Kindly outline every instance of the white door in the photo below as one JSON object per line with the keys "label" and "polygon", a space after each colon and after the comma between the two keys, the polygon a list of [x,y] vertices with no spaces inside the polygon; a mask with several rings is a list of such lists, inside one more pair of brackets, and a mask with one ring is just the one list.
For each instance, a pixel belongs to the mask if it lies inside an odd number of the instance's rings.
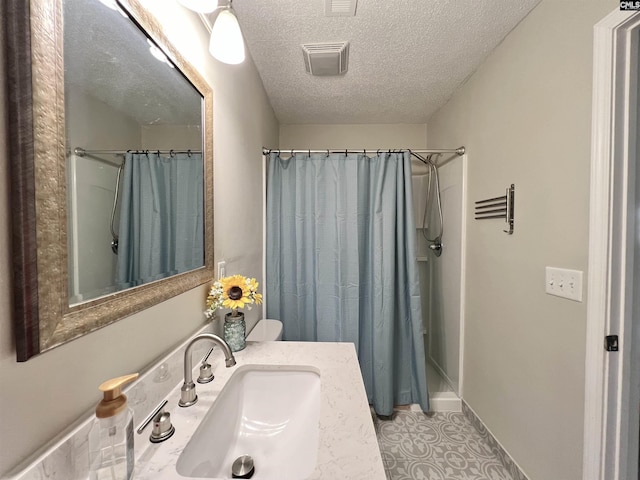
{"label": "white door", "polygon": [[[638,411],[640,407],[640,295],[640,183],[636,142],[638,134],[638,104],[640,84],[638,80],[640,15],[614,11],[595,27],[594,61],[593,131],[591,185],[588,310],[585,406],[584,480],[632,480],[638,477],[638,455],[640,426]],[[607,335],[611,344],[607,352]]]}

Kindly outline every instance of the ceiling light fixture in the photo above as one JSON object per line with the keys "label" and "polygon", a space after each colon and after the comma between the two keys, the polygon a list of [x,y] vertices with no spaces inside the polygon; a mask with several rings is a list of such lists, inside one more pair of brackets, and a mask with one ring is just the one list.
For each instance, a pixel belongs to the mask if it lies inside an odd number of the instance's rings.
{"label": "ceiling light fixture", "polygon": [[178,0],[180,4],[189,9],[199,13],[210,13],[214,11],[218,6],[218,0]]}
{"label": "ceiling light fixture", "polygon": [[219,12],[216,17],[213,23],[209,47],[209,50],[212,56],[223,63],[232,64],[241,64],[245,59],[245,48],[241,30],[236,16],[230,4],[219,8]]}

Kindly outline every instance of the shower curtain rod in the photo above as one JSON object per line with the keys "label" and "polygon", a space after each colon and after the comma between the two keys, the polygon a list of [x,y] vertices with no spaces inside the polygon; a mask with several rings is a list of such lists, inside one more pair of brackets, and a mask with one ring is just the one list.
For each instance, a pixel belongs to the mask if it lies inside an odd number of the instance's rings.
{"label": "shower curtain rod", "polygon": [[80,147],[76,147],[73,151],[75,155],[82,157],[87,155],[100,154],[104,154],[123,155],[130,152],[139,153],[149,153],[172,154],[201,154],[201,151],[193,150],[169,150],[147,149],[114,150],[86,150]]}
{"label": "shower curtain rod", "polygon": [[461,156],[465,154],[465,147],[464,146],[454,149],[364,149],[360,150],[344,149],[325,149],[321,150],[295,149],[268,149],[263,147],[263,155],[267,155],[270,153],[337,153],[361,153],[365,154],[368,152],[374,153],[375,152],[391,152],[396,153],[405,152],[425,154],[452,153]]}

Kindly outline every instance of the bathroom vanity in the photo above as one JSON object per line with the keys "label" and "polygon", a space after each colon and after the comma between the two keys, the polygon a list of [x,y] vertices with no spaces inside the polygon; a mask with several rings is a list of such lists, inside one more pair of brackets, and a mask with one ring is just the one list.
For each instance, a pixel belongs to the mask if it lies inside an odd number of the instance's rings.
{"label": "bathroom vanity", "polygon": [[[312,479],[386,480],[385,474],[354,346],[346,343],[268,342],[248,342],[245,350],[235,353],[236,365],[226,369],[222,351],[217,347],[209,358],[215,378],[210,384],[197,384],[198,402],[187,409],[178,406],[183,374],[183,355],[185,343],[145,373],[125,392],[134,411],[134,420],[136,428],[161,400],[167,399],[166,411],[170,412],[175,432],[169,439],[161,443],[149,442],[150,427],[135,436],[136,465],[134,478],[138,480],[162,480],[192,478],[231,478],[231,472],[221,476],[212,472],[229,460],[213,453],[224,449],[225,444],[215,445],[216,441],[225,441],[239,423],[233,419],[237,405],[248,400],[268,411],[271,407],[268,390],[281,393],[278,402],[299,418],[287,419],[280,410],[272,425],[276,443],[277,431],[293,425],[294,435],[280,452],[243,452],[256,457],[254,480],[267,479],[297,480]],[[26,480],[46,478],[87,478],[86,463],[86,435],[91,419],[87,418],[26,467],[8,478]],[[282,453],[292,448],[312,447],[292,461],[292,468],[283,473],[282,466],[287,462]],[[224,415],[205,420],[212,430],[210,437],[196,431],[209,412],[216,409],[221,404]],[[194,378],[198,376],[199,361],[212,345],[207,342],[201,342],[193,354]],[[196,460],[198,451],[211,452],[211,459]],[[264,384],[251,384],[252,375]],[[308,383],[296,384],[298,376]],[[195,448],[196,456],[187,453]],[[283,378],[280,373],[293,376]]]}
{"label": "bathroom vanity", "polygon": [[[215,379],[212,383],[197,386],[199,400],[195,405],[185,408],[178,407],[179,392],[177,387],[168,398],[168,405],[176,431],[172,438],[163,443],[153,444],[144,439],[149,444],[138,460],[136,479],[152,480],[183,478],[231,478],[231,460],[226,459],[229,471],[226,476],[206,477],[195,476],[185,477],[176,472],[184,473],[185,467],[179,459],[188,443],[204,436],[193,436],[203,418],[218,399],[233,377],[246,372],[307,372],[319,377],[319,413],[317,429],[317,447],[315,467],[308,468],[309,475],[304,474],[306,465],[300,465],[301,476],[297,478],[295,469],[276,475],[275,465],[264,465],[265,460],[280,463],[287,461],[275,452],[258,459],[259,451],[254,455],[256,472],[253,478],[322,479],[386,479],[358,363],[353,344],[338,343],[267,342],[259,343],[249,342],[245,350],[235,353],[236,367],[225,368],[222,352],[214,352],[213,362]],[[291,391],[294,403],[297,398],[306,405],[312,400],[299,392]],[[313,443],[314,426],[310,424],[308,434],[300,443]],[[284,428],[284,424],[295,420],[282,421],[281,416],[272,423],[275,429]],[[193,464],[189,470],[193,476],[206,467]],[[219,435],[226,438],[229,434],[221,425]],[[239,387],[245,394],[251,394],[251,389]],[[259,401],[269,402],[268,396],[264,395]],[[313,415],[304,411],[304,417],[309,419]],[[272,472],[265,478],[261,472]],[[228,415],[232,415],[232,407],[227,409]],[[275,388],[287,389],[286,384]],[[213,449],[225,448],[209,445]],[[292,389],[296,379],[291,379]]]}

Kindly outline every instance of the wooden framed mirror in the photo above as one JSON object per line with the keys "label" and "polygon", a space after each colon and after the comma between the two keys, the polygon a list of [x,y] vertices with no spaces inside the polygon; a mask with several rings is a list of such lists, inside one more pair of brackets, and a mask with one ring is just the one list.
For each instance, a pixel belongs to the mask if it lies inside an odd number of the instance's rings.
{"label": "wooden framed mirror", "polygon": [[[170,43],[153,17],[135,0],[28,0],[6,0],[4,22],[9,98],[9,159],[11,170],[11,201],[13,213],[14,301],[14,327],[18,362],[25,360],[207,282],[213,277],[213,94],[209,85]],[[194,159],[198,147],[185,147],[183,135],[190,135],[199,145],[202,172],[187,183],[187,189],[202,192],[191,204],[201,209],[199,222],[189,228],[202,249],[193,254],[195,259],[188,267],[169,267],[137,279],[96,286],[82,278],[96,279],[92,271],[79,273],[87,264],[100,274],[123,260],[110,258],[109,245],[118,236],[89,242],[89,249],[78,232],[118,230],[118,221],[104,221],[110,216],[120,217],[120,229],[125,225],[121,205],[117,205],[117,189],[134,189],[116,178],[112,211],[78,213],[79,206],[111,203],[110,194],[105,194],[98,180],[92,183],[83,197],[79,197],[76,165],[85,165],[85,159],[100,162],[93,170],[116,172],[118,163],[135,162],[138,157],[169,163],[179,151]],[[141,140],[114,141],[113,127],[130,134],[135,131],[139,125]],[[175,227],[138,240],[175,237],[182,229]],[[199,106],[199,111],[182,112],[184,104]],[[161,142],[174,137],[173,143],[150,146],[149,141]],[[112,85],[121,83],[122,91],[111,92]],[[193,92],[197,97],[181,98],[182,92]],[[99,266],[98,255],[104,256],[107,267]],[[126,129],[120,115],[132,121]],[[101,110],[115,112],[112,116],[95,113]],[[82,291],[78,284],[92,284]],[[79,228],[79,218],[87,219]]]}

